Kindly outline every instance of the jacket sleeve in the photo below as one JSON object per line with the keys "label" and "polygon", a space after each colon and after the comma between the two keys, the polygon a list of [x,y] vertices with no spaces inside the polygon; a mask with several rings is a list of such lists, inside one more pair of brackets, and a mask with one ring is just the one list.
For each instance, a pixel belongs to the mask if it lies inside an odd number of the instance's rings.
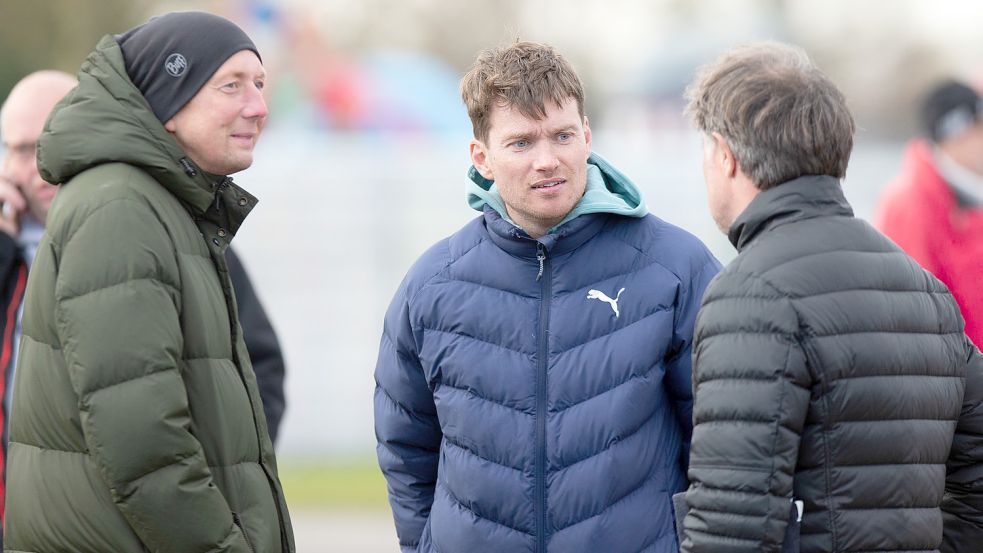
{"label": "jacket sleeve", "polygon": [[233,250],[229,247],[226,251],[229,273],[236,296],[239,318],[244,340],[257,381],[271,440],[276,443],[279,428],[285,408],[284,382],[285,376],[285,364],[278,338],[241,262]]}
{"label": "jacket sleeve", "polygon": [[733,553],[779,553],[789,517],[794,472],[809,401],[812,380],[799,339],[799,319],[788,297],[761,279],[745,274],[728,272],[720,276],[707,291],[697,322],[694,351],[694,428],[689,470],[691,485],[685,497],[689,510],[683,521],[684,535],[681,551],[691,553],[727,551]]}
{"label": "jacket sleeve", "polygon": [[405,552],[415,551],[424,530],[434,498],[440,444],[442,437],[432,393],[422,370],[409,315],[405,281],[387,311],[375,375],[376,385],[374,402],[378,460],[388,485],[389,497],[401,549]]}
{"label": "jacket sleeve", "polygon": [[702,298],[709,283],[720,270],[720,263],[712,256],[689,281],[683,283],[674,321],[671,353],[667,361],[665,382],[675,415],[680,425],[683,438],[683,451],[680,461],[685,472],[688,464],[693,426],[692,348],[694,325]]}
{"label": "jacket sleeve", "polygon": [[182,377],[184,340],[179,320],[180,280],[173,243],[151,209],[139,201],[115,200],[89,213],[55,249],[58,271],[55,293],[56,329],[73,388],[78,397],[81,424],[88,451],[121,513],[148,550],[157,553],[219,552],[248,553],[249,549],[242,532],[235,526],[229,506],[213,481],[201,445],[190,431],[191,421],[187,393]]}
{"label": "jacket sleeve", "polygon": [[942,505],[944,529],[941,551],[945,553],[954,553],[968,551],[983,543],[983,356],[966,338],[969,355],[965,390],[961,413],[956,429],[947,465],[946,487]]}

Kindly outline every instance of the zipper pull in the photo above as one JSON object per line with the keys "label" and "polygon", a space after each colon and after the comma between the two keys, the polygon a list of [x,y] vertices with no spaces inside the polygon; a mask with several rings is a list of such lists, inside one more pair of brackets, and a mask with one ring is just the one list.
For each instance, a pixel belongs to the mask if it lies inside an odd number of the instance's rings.
{"label": "zipper pull", "polygon": [[545,249],[541,242],[538,246],[537,259],[539,263],[539,270],[536,279],[537,283],[540,280],[544,272],[544,264],[546,257]]}
{"label": "zipper pull", "polygon": [[193,165],[187,158],[181,158],[179,161],[180,164],[185,173],[190,177],[195,177],[197,174],[197,172]]}
{"label": "zipper pull", "polygon": [[222,189],[231,181],[231,177],[226,177],[217,184],[215,191],[215,199],[214,206],[217,212],[220,208],[220,197]]}

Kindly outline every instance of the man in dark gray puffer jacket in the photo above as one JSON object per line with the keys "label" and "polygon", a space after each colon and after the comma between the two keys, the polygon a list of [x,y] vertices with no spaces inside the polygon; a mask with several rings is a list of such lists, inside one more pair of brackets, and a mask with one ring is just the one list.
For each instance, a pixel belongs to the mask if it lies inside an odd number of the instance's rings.
{"label": "man in dark gray puffer jacket", "polygon": [[737,47],[703,69],[687,93],[689,114],[705,138],[703,169],[713,218],[741,253],[710,285],[698,316],[693,349],[694,424],[682,552],[782,552],[793,498],[805,504],[799,535],[801,552],[983,552],[983,360],[964,334],[958,307],[944,285],[853,213],[840,188],[851,150],[854,123],[841,93],[801,50],[773,43]]}

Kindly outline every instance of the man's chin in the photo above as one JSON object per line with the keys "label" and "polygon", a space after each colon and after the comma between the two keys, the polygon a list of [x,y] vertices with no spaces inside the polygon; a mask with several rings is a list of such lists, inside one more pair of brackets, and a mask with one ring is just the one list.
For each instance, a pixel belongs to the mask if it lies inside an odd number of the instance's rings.
{"label": "man's chin", "polygon": [[711,216],[719,231],[725,235],[728,235],[731,227],[736,219],[736,217],[731,217],[725,214],[714,212],[711,208]]}
{"label": "man's chin", "polygon": [[234,169],[227,174],[231,174],[242,171],[249,168],[253,163],[253,156],[252,151],[242,153],[229,165]]}
{"label": "man's chin", "polygon": [[253,159],[251,154],[247,155],[241,155],[229,160],[222,171],[214,171],[215,174],[228,176],[242,171],[249,168],[252,165]]}

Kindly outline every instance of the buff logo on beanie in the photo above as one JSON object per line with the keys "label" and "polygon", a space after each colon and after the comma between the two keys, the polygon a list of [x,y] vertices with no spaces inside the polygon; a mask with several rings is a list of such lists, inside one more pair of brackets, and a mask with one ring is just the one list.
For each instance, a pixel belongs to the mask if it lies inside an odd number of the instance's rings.
{"label": "buff logo on beanie", "polygon": [[184,72],[188,65],[185,57],[179,53],[169,55],[165,62],[165,68],[170,75],[174,77],[180,77]]}
{"label": "buff logo on beanie", "polygon": [[234,23],[219,16],[203,12],[174,12],[152,18],[146,23],[114,37],[122,50],[126,72],[132,82],[140,91],[159,121],[166,123],[191,100],[227,59],[242,50],[252,51],[262,61],[252,40]]}

